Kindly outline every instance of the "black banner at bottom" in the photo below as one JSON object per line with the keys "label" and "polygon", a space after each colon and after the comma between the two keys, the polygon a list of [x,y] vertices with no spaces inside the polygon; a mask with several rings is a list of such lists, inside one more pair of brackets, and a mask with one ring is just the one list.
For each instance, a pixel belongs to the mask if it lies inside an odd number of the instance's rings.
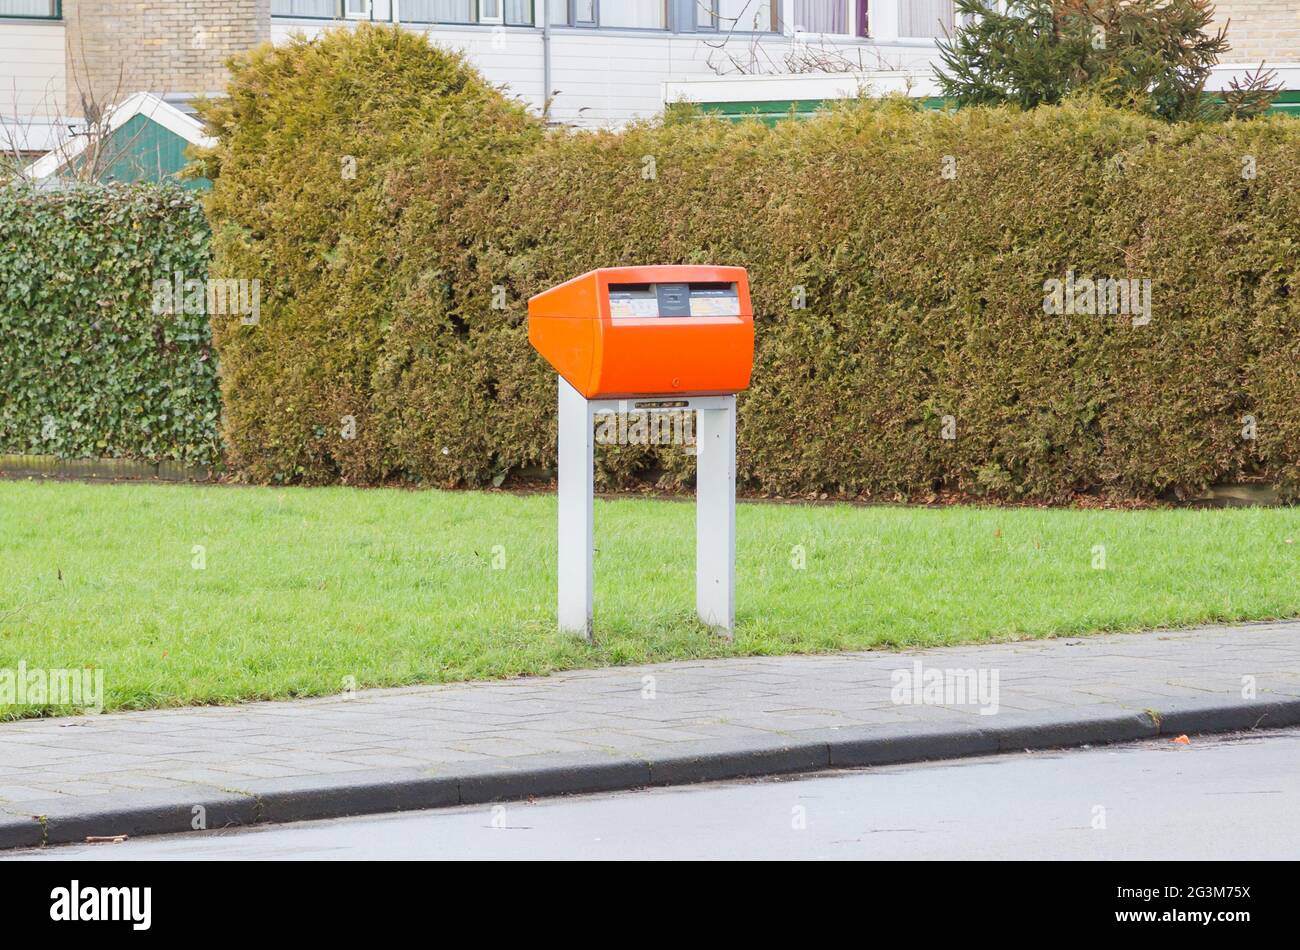
{"label": "black banner at bottom", "polygon": [[35,928],[82,938],[94,931],[129,937],[151,935],[249,938],[274,935],[335,940],[373,936],[375,925],[421,927],[479,923],[550,929],[558,917],[568,929],[596,910],[598,920],[672,930],[691,919],[717,918],[733,937],[752,929],[765,935],[768,928],[814,916],[871,932],[894,921],[921,924],[927,938],[972,937],[974,927],[1003,935],[1166,934],[1184,939],[1195,931],[1220,940],[1271,932],[1292,922],[1291,867],[1268,863],[938,863],[814,864],[726,863],[620,864],[603,872],[576,862],[544,868],[535,863],[340,862],[106,862],[36,860],[0,862],[0,902],[15,933]]}

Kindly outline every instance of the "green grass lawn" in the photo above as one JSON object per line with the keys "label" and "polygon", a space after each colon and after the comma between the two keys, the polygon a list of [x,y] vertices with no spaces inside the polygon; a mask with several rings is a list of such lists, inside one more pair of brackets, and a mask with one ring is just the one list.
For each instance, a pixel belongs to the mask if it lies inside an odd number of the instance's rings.
{"label": "green grass lawn", "polygon": [[[555,632],[555,499],[549,496],[335,489],[275,489],[0,482],[0,668],[103,668],[108,709],[334,694],[350,682],[369,687],[542,673],[557,669],[666,659],[929,645],[1300,615],[1300,509],[1118,511],[820,506],[742,504],[738,510],[737,635],[728,645],[693,622],[693,505],[660,499],[596,501],[596,638],[591,646]],[[1105,570],[1093,568],[1097,545],[1105,546]],[[41,712],[10,707],[0,718]],[[796,570],[796,545],[806,552],[806,566]]]}

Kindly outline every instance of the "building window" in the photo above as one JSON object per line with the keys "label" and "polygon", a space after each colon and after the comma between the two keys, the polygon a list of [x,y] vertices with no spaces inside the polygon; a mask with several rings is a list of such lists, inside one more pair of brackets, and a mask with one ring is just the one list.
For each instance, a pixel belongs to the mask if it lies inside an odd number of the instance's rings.
{"label": "building window", "polygon": [[652,29],[666,29],[668,25],[666,0],[616,0],[616,2],[601,4],[599,11],[599,22],[602,27]]}
{"label": "building window", "polygon": [[534,0],[504,0],[504,16],[506,25],[531,26],[535,24],[535,5]]}
{"label": "building window", "polygon": [[793,0],[793,27],[795,32],[802,32],[826,34],[851,35],[857,33],[856,22],[857,0]]}
{"label": "building window", "polygon": [[780,32],[778,17],[779,0],[695,0],[697,29],[706,31],[735,32]]}
{"label": "building window", "polygon": [[565,0],[552,0],[552,24],[557,25],[567,25],[592,28],[599,27],[608,28],[668,30],[668,0],[568,0],[567,9]]}
{"label": "building window", "polygon": [[401,0],[399,11],[402,22],[460,24],[498,24],[530,26],[534,23],[533,0]]}
{"label": "building window", "polygon": [[61,0],[0,0],[0,17],[15,18],[61,19]]}
{"label": "building window", "polygon": [[401,20],[408,22],[433,23],[468,24],[477,22],[477,0],[402,0],[399,8]]}
{"label": "building window", "polygon": [[344,16],[349,19],[369,19],[371,14],[371,4],[370,0],[344,0],[343,8]]}
{"label": "building window", "polygon": [[954,23],[954,0],[911,0],[903,5],[899,35],[906,38],[943,38],[952,34]]}
{"label": "building window", "polygon": [[333,19],[339,17],[340,9],[338,0],[272,0],[271,13],[275,16],[284,16],[319,19]]}

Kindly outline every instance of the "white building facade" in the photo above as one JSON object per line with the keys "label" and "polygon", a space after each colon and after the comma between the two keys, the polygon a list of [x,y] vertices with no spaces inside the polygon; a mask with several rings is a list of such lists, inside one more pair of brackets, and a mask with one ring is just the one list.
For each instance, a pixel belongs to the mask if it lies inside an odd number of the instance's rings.
{"label": "white building facade", "polygon": [[[551,121],[585,127],[618,125],[662,110],[665,82],[696,77],[816,70],[925,68],[934,58],[934,39],[952,25],[952,0],[251,0],[197,0],[0,0],[0,116],[52,119],[78,114],[79,51],[86,43],[75,31],[79,22],[87,37],[103,39],[104,30],[120,32],[124,72],[131,75],[142,56],[176,64],[196,55],[204,37],[284,41],[292,34],[353,27],[360,21],[395,23],[426,33],[434,43],[464,51],[490,81],[500,84],[540,113],[548,104]],[[125,91],[172,97],[220,91],[194,87],[193,70],[169,78],[153,68]],[[113,77],[123,72],[107,62],[96,66]],[[173,21],[177,12],[190,16],[182,30]]]}
{"label": "white building facade", "polygon": [[[539,112],[548,104],[551,121],[580,126],[611,126],[656,113],[663,108],[663,83],[676,79],[743,72],[785,72],[820,59],[863,68],[926,66],[934,56],[934,39],[952,19],[952,0],[871,0],[870,9],[864,0],[348,0],[343,11],[349,18],[396,22],[427,33],[435,43],[463,50],[491,81],[501,83]],[[340,25],[338,17],[329,14],[335,0],[272,0],[272,38],[279,42],[295,31],[309,33]]]}
{"label": "white building facade", "polygon": [[[676,97],[699,99],[698,89],[735,89],[730,97],[745,99],[746,76],[855,74],[870,76],[873,87],[892,88],[891,72],[907,78],[909,88],[928,81],[937,58],[936,41],[954,27],[954,0],[154,0],[0,0],[0,121],[0,130],[21,128],[21,151],[40,154],[65,134],[66,125],[83,115],[84,85],[118,86],[118,99],[144,91],[175,102],[198,93],[220,93],[226,57],[266,40],[282,44],[290,35],[351,28],[361,21],[392,23],[427,34],[434,43],[464,51],[487,77],[557,123],[583,127],[614,126],[655,114]],[[1219,23],[1229,23],[1230,63],[1284,65],[1289,79],[1300,60],[1300,0],[1218,0]],[[840,79],[807,82],[793,76],[787,96],[779,79],[760,82],[765,100],[793,100]]]}

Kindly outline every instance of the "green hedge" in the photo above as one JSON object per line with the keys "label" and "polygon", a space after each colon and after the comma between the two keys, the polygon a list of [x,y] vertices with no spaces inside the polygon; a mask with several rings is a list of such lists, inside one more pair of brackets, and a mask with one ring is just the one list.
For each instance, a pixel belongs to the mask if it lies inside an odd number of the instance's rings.
{"label": "green hedge", "polygon": [[[1212,126],[1171,126],[1085,101],[1031,111],[922,112],[904,101],[851,102],[805,121],[733,124],[681,114],[617,132],[545,133],[454,56],[384,28],[365,29],[255,53],[236,68],[230,99],[208,111],[221,143],[209,161],[218,271],[229,276],[261,276],[268,298],[256,328],[217,318],[231,457],[250,480],[371,483],[394,480],[477,486],[555,462],[555,377],[526,342],[527,297],[593,267],[645,263],[726,263],[749,267],[758,330],[754,387],[741,398],[739,469],[745,485],[773,492],[915,496],[946,489],[1002,498],[1065,499],[1081,491],[1137,498],[1245,479],[1294,489],[1300,482],[1300,316],[1294,285],[1300,253],[1300,126],[1285,118]],[[1044,313],[1044,286],[1068,275],[1152,281],[1152,320]],[[605,483],[685,485],[693,459],[679,451],[629,447],[598,453]],[[354,180],[338,174],[344,156],[358,158]],[[1255,177],[1242,177],[1244,156],[1253,156]],[[1241,437],[1249,415],[1257,438]]]}
{"label": "green hedge", "polygon": [[220,450],[216,358],[205,313],[155,312],[154,281],[203,280],[208,276],[209,236],[202,210],[194,198],[176,186],[83,186],[55,192],[16,185],[0,189],[0,452],[51,455],[63,458],[124,458],[150,462],[175,461],[202,466],[216,464]]}

